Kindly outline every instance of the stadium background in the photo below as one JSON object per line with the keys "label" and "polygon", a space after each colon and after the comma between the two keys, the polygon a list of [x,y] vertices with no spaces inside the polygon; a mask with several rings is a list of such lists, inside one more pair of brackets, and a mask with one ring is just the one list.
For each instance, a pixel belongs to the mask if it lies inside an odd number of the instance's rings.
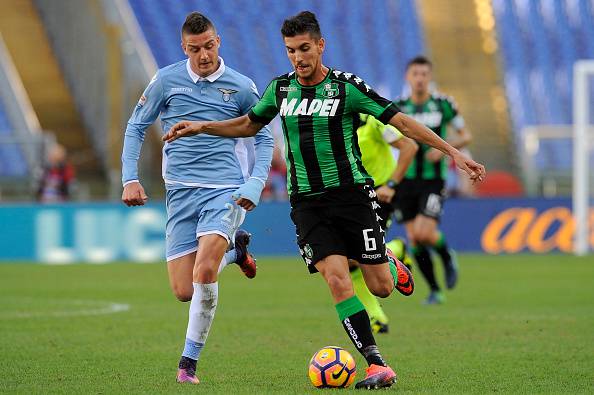
{"label": "stadium background", "polygon": [[[434,63],[435,88],[455,97],[474,139],[469,151],[489,169],[486,182],[471,188],[452,171],[450,198],[446,203],[443,228],[452,246],[463,253],[461,262],[471,278],[491,290],[486,281],[503,281],[497,273],[504,268],[520,279],[531,278],[517,297],[530,301],[520,315],[535,312],[537,321],[554,313],[539,310],[539,301],[554,306],[532,274],[568,270],[567,279],[547,278],[571,288],[574,298],[559,306],[570,316],[559,319],[559,328],[573,327],[565,334],[578,344],[589,340],[589,348],[564,367],[579,383],[594,382],[579,362],[593,356],[592,336],[583,329],[592,323],[592,295],[580,292],[592,288],[594,265],[590,258],[574,259],[565,254],[573,251],[574,223],[571,208],[572,174],[573,66],[580,59],[594,60],[594,0],[325,0],[321,1],[227,0],[215,1],[133,0],[2,0],[0,16],[0,263],[118,263],[94,272],[98,282],[114,283],[113,274],[146,270],[166,287],[165,273],[156,265],[128,266],[128,262],[162,262],[164,250],[164,194],[160,172],[160,131],[154,126],[147,135],[140,163],[142,181],[151,200],[147,207],[127,209],[121,205],[120,158],[125,122],[156,69],[183,58],[178,31],[187,12],[198,9],[213,20],[222,39],[221,54],[227,65],[253,78],[261,92],[271,78],[290,69],[278,30],[284,18],[306,8],[317,13],[328,44],[323,63],[358,74],[385,96],[394,98],[407,91],[403,77],[406,62],[415,55],[427,54]],[[297,259],[293,226],[289,220],[283,180],[284,166],[278,157],[264,201],[244,224],[254,234],[253,249],[264,269],[283,270],[281,263],[303,270]],[[80,298],[56,291],[64,285],[85,279],[91,274],[89,265],[73,265],[72,273],[61,268],[32,265],[0,265],[1,318],[14,325],[5,327],[5,339],[14,338],[30,306],[46,295],[22,285],[50,278],[56,289],[46,289],[59,310],[73,306],[64,300]],[[75,174],[69,202],[40,202],[38,191],[54,143],[63,145]],[[594,248],[594,210],[590,209],[589,245]],[[469,316],[461,295],[453,315]],[[38,314],[50,320],[57,317],[51,305]],[[477,283],[460,294],[473,299]],[[116,283],[113,298],[126,298]],[[426,387],[437,391],[461,389],[459,387]],[[505,303],[487,298],[485,302],[505,308]],[[282,155],[282,140],[278,139],[278,155]],[[594,115],[594,98],[587,104]],[[273,124],[276,137],[280,136],[278,124]],[[395,227],[391,234],[402,234],[402,229]],[[16,380],[6,388],[18,389]],[[87,285],[92,289],[97,284],[90,279]],[[535,376],[546,377],[547,368]],[[410,387],[418,393],[424,387]],[[418,305],[404,310],[414,312]]]}

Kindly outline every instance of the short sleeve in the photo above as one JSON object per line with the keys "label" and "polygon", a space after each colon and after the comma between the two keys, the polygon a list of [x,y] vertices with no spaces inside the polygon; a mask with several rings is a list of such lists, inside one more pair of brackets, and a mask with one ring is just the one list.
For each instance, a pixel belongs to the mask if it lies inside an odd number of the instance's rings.
{"label": "short sleeve", "polygon": [[400,111],[397,105],[391,101],[379,95],[367,84],[360,78],[355,76],[353,79],[349,78],[347,85],[351,108],[355,112],[365,113],[373,116],[381,122],[385,124],[389,123],[391,118]]}
{"label": "short sleeve", "polygon": [[251,120],[255,122],[260,123],[265,125],[271,122],[274,117],[279,113],[278,108],[276,102],[276,88],[277,84],[276,79],[269,84],[264,93],[262,97],[249,112],[248,115]]}

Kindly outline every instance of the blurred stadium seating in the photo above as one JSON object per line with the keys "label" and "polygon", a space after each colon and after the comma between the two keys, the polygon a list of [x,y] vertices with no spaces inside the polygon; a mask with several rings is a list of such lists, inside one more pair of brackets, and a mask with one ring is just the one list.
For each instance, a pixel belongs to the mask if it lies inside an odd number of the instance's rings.
{"label": "blurred stadium seating", "polygon": [[28,165],[20,146],[16,143],[14,134],[13,132],[14,128],[10,123],[2,102],[0,100],[0,179],[7,178],[24,177],[28,172]]}
{"label": "blurred stadium seating", "polygon": [[[493,0],[504,70],[504,79],[513,125],[512,129],[520,141],[525,127],[536,125],[567,125],[572,123],[572,84],[573,64],[577,59],[594,59],[594,7],[591,1],[553,1]],[[541,141],[536,161],[537,168],[553,170],[569,170],[572,166],[572,141],[568,139]]]}
{"label": "blurred stadium seating", "polygon": [[[248,8],[243,0],[230,0],[206,2],[196,0],[176,1],[161,1],[129,0],[159,66],[162,67],[184,58],[180,45],[180,27],[189,11],[199,10],[213,20],[222,39],[221,54],[230,66],[251,77],[262,92],[272,77],[288,72],[289,66],[280,34],[280,27],[284,19],[305,9],[313,10],[319,18],[327,44],[324,61],[329,66],[339,68],[344,67],[359,75],[383,94],[394,97],[402,92],[402,77],[406,61],[416,55],[424,52],[423,37],[416,13],[415,2],[411,0],[402,0],[397,2],[381,0],[368,0],[363,7],[358,0],[340,1],[336,0],[318,1],[283,2],[268,0],[251,3]],[[237,15],[237,10],[242,10],[241,16]]]}
{"label": "blurred stadium seating", "polygon": [[[188,12],[198,10],[209,16],[217,26],[223,42],[221,53],[228,65],[251,77],[262,92],[273,76],[287,72],[290,68],[280,34],[280,26],[285,18],[305,9],[313,10],[319,18],[327,44],[324,62],[331,67],[347,69],[358,74],[385,96],[396,97],[405,90],[403,77],[406,60],[424,52],[436,61],[436,86],[456,98],[475,137],[471,150],[476,157],[487,163],[488,168],[507,171],[521,179],[528,194],[543,193],[542,184],[536,189],[526,185],[542,183],[545,177],[563,179],[564,188],[554,189],[557,195],[568,194],[571,187],[572,143],[570,138],[540,139],[529,166],[523,166],[527,134],[560,127],[568,134],[572,120],[572,75],[574,62],[579,59],[594,59],[594,2],[585,0],[540,1],[536,0],[464,0],[465,8],[455,13],[448,12],[457,1],[371,0],[297,0],[292,2],[225,0],[206,2],[198,0],[141,0],[89,2],[66,2],[57,7],[53,0],[22,0],[5,9],[0,17],[0,28],[42,129],[54,134],[58,142],[66,146],[81,178],[81,190],[92,183],[90,196],[115,198],[119,193],[119,155],[121,151],[121,134],[131,110],[154,69],[185,58],[180,46],[180,27]],[[3,96],[5,108],[0,107],[0,178],[32,175],[32,156],[22,137],[10,124],[14,111]],[[154,134],[148,138],[140,166],[152,195],[162,193],[159,163],[160,143]],[[493,39],[491,50],[485,49],[485,37]],[[33,43],[40,43],[45,50],[33,52]],[[30,67],[32,55],[42,67]],[[528,169],[533,169],[537,176],[532,178]],[[42,82],[48,89],[36,89]],[[21,35],[22,28],[31,34]]]}

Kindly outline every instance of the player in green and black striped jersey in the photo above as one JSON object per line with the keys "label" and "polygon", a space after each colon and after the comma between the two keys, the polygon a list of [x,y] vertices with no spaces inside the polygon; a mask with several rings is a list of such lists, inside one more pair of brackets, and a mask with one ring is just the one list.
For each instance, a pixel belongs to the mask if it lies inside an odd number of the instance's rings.
{"label": "player in green and black striped jersey", "polygon": [[[375,192],[371,186],[372,180],[363,167],[355,133],[359,119],[359,113],[366,113],[394,126],[406,136],[430,145],[451,156],[476,180],[484,178],[484,167],[465,156],[424,126],[399,111],[396,105],[376,93],[358,76],[324,66],[321,59],[325,44],[315,14],[306,11],[284,21],[281,31],[288,56],[295,70],[273,80],[268,86],[262,98],[246,116],[219,122],[179,122],[162,138],[170,144],[180,137],[204,133],[227,137],[248,137],[254,135],[277,115],[280,115],[285,137],[287,166],[292,209],[291,217],[296,226],[300,252],[311,273],[319,271],[327,282],[345,331],[369,364],[366,378],[357,384],[357,388],[379,388],[389,386],[396,380],[396,375],[386,364],[380,354],[372,334],[368,315],[360,301],[354,294],[349,272],[349,259],[359,262],[368,287],[376,296],[387,297],[395,288],[406,295],[412,292],[412,276],[401,262],[387,259],[382,229],[377,221]],[[246,205],[246,209],[252,209],[254,205]],[[245,203],[240,199],[236,202],[241,205]]]}
{"label": "player in green and black striped jersey", "polygon": [[[419,149],[403,180],[397,188],[395,201],[397,219],[404,224],[411,247],[420,269],[429,284],[431,291],[426,301],[427,304],[443,303],[444,297],[435,278],[432,259],[427,247],[433,248],[440,256],[444,265],[447,288],[452,289],[457,281],[458,271],[454,253],[448,247],[444,237],[437,227],[441,215],[447,167],[446,159],[441,152],[419,141]],[[432,64],[427,58],[420,56],[413,59],[408,63],[406,77],[411,89],[411,95],[395,101],[402,111],[431,129],[434,133],[444,139],[449,139],[456,148],[462,148],[470,142],[471,137],[455,104],[451,98],[430,91]],[[456,132],[454,138],[447,135],[449,128]]]}

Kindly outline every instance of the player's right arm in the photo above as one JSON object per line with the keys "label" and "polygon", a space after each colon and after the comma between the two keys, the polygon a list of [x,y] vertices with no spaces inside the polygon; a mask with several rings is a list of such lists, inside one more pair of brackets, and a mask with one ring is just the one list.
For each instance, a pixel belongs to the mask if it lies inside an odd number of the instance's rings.
{"label": "player's right arm", "polygon": [[208,121],[202,122],[186,121],[182,121],[172,126],[168,132],[163,136],[163,140],[167,142],[171,142],[181,137],[190,136],[202,133],[224,137],[250,137],[254,136],[278,114],[275,95],[276,89],[276,80],[273,80],[266,89],[262,97],[254,107],[247,114],[240,117],[222,121]]}
{"label": "player's right arm", "polygon": [[128,122],[125,134],[122,155],[122,181],[123,185],[122,202],[128,206],[135,206],[144,205],[148,198],[139,180],[138,173],[138,162],[143,141],[145,136],[146,130],[157,118],[163,105],[163,85],[158,72],[151,80],[148,85],[135,108]]}

